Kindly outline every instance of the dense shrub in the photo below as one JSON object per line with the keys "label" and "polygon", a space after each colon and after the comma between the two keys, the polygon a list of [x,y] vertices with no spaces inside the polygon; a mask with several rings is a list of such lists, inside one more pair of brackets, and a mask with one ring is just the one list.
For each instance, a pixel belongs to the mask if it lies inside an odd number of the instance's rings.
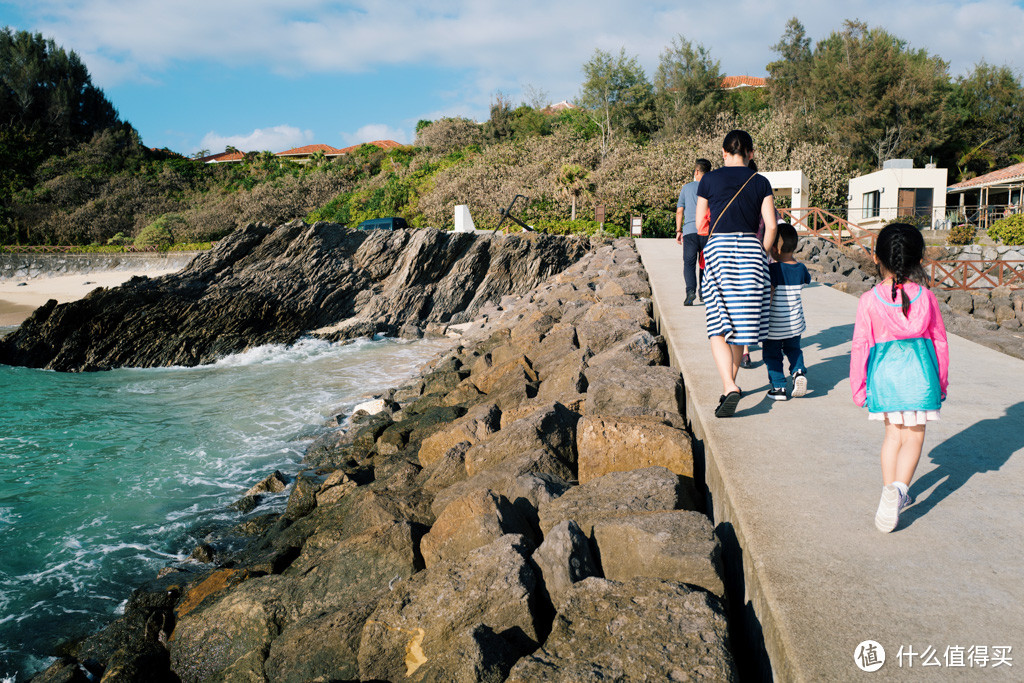
{"label": "dense shrub", "polygon": [[156,247],[161,248],[168,247],[175,242],[175,232],[183,233],[187,225],[182,217],[176,214],[170,213],[158,218],[143,228],[135,237],[134,246],[140,248]]}
{"label": "dense shrub", "polygon": [[1005,245],[1015,246],[1024,245],[1024,214],[1015,214],[996,221],[987,229],[987,234],[994,239]]}
{"label": "dense shrub", "polygon": [[974,243],[976,238],[976,230],[974,226],[969,224],[959,224],[950,228],[947,240],[947,244],[952,245],[969,245]]}

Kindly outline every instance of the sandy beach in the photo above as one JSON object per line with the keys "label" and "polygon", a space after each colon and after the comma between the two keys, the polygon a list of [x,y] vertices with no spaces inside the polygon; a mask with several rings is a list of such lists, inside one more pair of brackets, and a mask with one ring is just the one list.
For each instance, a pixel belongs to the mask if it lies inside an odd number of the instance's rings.
{"label": "sandy beach", "polygon": [[35,309],[44,304],[50,299],[55,299],[60,303],[70,302],[84,297],[93,290],[99,287],[117,287],[136,275],[155,277],[178,271],[178,267],[165,270],[150,270],[145,272],[119,271],[95,272],[36,278],[26,280],[12,279],[0,280],[0,326],[18,325],[30,316]]}

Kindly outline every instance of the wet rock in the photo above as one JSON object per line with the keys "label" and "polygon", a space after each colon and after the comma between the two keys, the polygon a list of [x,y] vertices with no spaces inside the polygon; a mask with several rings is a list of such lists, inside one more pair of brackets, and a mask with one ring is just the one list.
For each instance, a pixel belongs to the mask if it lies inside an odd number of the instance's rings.
{"label": "wet rock", "polygon": [[533,683],[552,681],[581,683],[618,680],[699,681],[736,681],[737,676],[728,641],[727,627],[720,602],[715,596],[674,583],[642,578],[620,583],[597,578],[589,578],[573,585],[562,604],[550,634],[541,650],[520,660],[513,668],[507,680],[511,683]]}
{"label": "wet rock", "polygon": [[627,581],[635,577],[651,577],[700,587],[720,597],[724,597],[724,587],[721,576],[721,551],[710,520],[702,513],[680,510],[627,516],[596,522],[592,531],[600,557],[600,564],[605,578],[617,581]]}
{"label": "wet rock", "polygon": [[288,500],[285,516],[293,520],[309,514],[316,506],[316,496],[323,479],[312,472],[306,471],[300,473],[297,477],[291,494]]}
{"label": "wet rock", "polygon": [[464,561],[457,563],[442,562],[397,585],[379,604],[364,626],[359,649],[360,677],[365,680],[441,681],[456,680],[464,662],[445,654],[458,650],[466,634],[484,625],[508,644],[503,648],[488,647],[495,656],[504,649],[506,667],[516,658],[536,648],[540,629],[534,611],[536,574],[527,558],[532,549],[522,537],[506,536],[472,552]]}

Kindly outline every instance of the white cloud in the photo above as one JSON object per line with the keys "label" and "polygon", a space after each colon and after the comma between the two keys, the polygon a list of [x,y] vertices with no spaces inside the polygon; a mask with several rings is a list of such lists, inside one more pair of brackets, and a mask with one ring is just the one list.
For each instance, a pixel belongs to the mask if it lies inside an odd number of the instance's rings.
{"label": "white cloud", "polygon": [[346,146],[355,145],[377,140],[386,140],[390,139],[403,144],[408,144],[410,140],[409,132],[403,129],[391,127],[385,124],[376,123],[363,126],[353,133],[344,132],[340,133],[341,137],[345,142]]}
{"label": "white cloud", "polygon": [[198,149],[206,149],[213,153],[221,152],[229,145],[243,151],[261,151],[266,150],[277,152],[304,145],[313,143],[313,132],[309,130],[302,130],[296,127],[287,125],[280,125],[269,128],[257,129],[246,135],[221,135],[212,131],[204,136]]}
{"label": "white cloud", "polygon": [[380,2],[357,0],[343,4],[330,0],[217,0],[133,0],[20,0],[24,14],[37,21],[34,27],[87,56],[96,81],[106,87],[126,78],[150,77],[178,61],[195,59],[233,66],[259,66],[278,73],[359,72],[389,65],[467,69],[476,74],[476,94],[462,99],[479,99],[494,89],[528,81],[546,89],[555,100],[574,97],[582,79],[581,66],[597,48],[636,55],[652,78],[662,51],[677,33],[708,47],[727,73],[760,75],[775,56],[769,47],[777,42],[789,17],[798,15],[815,41],[840,28],[846,18],[861,18],[950,61],[953,74],[962,72],[980,60],[1024,68],[1024,7],[1010,0],[939,1],[929,0],[852,0],[840,6],[808,0],[744,0],[720,3],[687,2],[654,5],[616,0],[525,0],[503,5],[475,0],[435,0],[431,2]]}

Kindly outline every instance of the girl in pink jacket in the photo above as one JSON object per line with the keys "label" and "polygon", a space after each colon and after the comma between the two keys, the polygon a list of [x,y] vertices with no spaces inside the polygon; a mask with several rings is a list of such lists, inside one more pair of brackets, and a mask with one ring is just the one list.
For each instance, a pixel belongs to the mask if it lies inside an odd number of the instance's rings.
{"label": "girl in pink jacket", "polygon": [[854,403],[868,408],[870,420],[885,421],[885,434],[881,450],[881,462],[884,487],[875,518],[875,526],[885,534],[895,529],[901,511],[911,503],[908,488],[921,455],[927,421],[938,419],[940,406],[947,394],[949,357],[946,331],[935,294],[921,284],[928,280],[921,265],[924,253],[924,241],[918,228],[895,222],[882,229],[877,238],[874,257],[883,281],[860,298],[852,345],[850,379]]}

